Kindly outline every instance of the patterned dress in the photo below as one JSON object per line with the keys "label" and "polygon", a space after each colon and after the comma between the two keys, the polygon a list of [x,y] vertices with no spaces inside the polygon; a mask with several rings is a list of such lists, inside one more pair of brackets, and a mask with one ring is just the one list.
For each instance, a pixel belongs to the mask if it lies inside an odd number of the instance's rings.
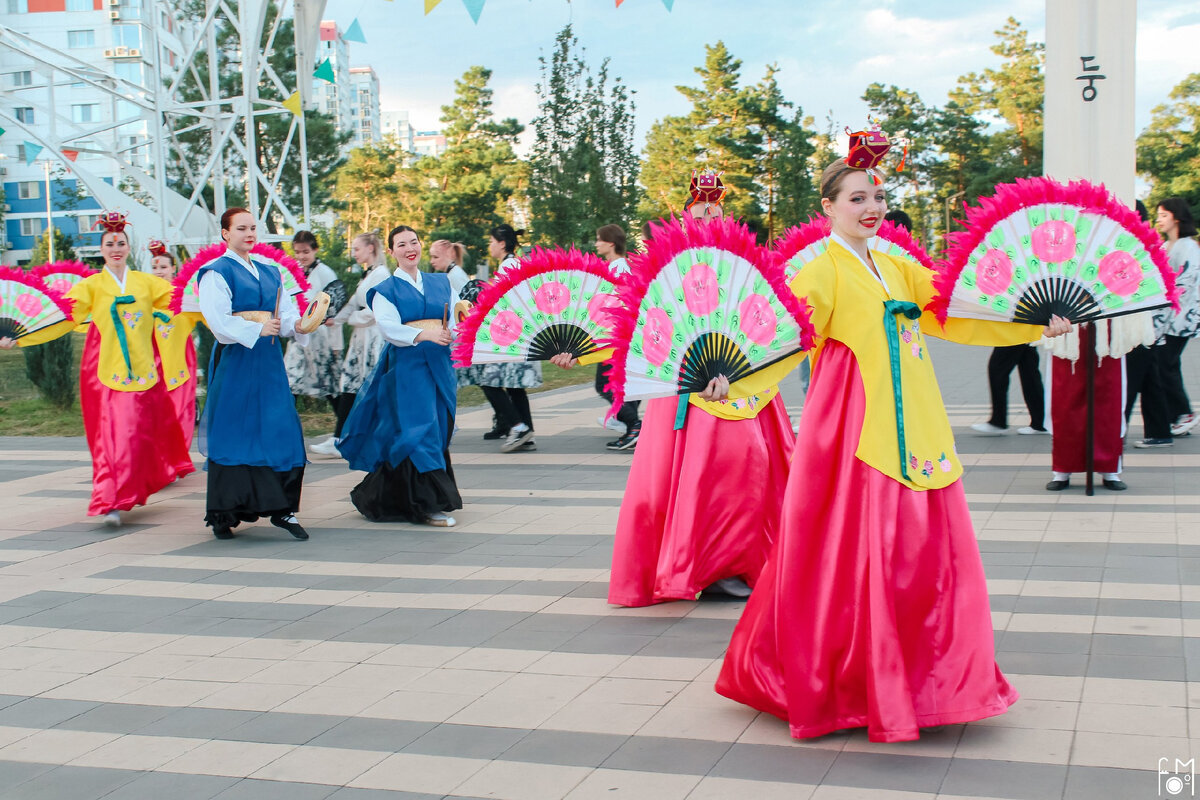
{"label": "patterned dress", "polygon": [[[314,397],[334,397],[340,392],[341,372],[342,328],[340,324],[321,326],[310,335],[308,347],[302,346],[295,342],[289,342],[284,360],[289,384],[293,394]],[[328,266],[318,261],[307,275],[311,285],[306,295],[306,300],[311,303],[324,288],[337,279],[336,273]]]}
{"label": "patterned dress", "polygon": [[367,293],[391,276],[386,265],[381,264],[374,267],[360,282],[354,294],[335,318],[335,323],[349,324],[353,329],[341,368],[340,392],[344,394],[356,394],[374,371],[381,352],[386,342],[376,326],[374,317],[367,303]]}

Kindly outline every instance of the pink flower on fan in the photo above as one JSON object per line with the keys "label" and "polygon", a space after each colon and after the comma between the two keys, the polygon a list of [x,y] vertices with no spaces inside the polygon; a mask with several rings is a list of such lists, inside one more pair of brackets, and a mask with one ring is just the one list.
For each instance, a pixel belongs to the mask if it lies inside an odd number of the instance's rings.
{"label": "pink flower on fan", "polygon": [[41,312],[43,308],[43,303],[40,297],[33,293],[25,293],[20,295],[16,299],[16,306],[20,312],[28,316],[32,317]]}
{"label": "pink flower on fan", "polygon": [[72,287],[72,283],[68,280],[64,278],[57,278],[48,286],[53,290],[63,294],[69,291]]}
{"label": "pink flower on fan", "polygon": [[1076,255],[1076,238],[1073,226],[1066,222],[1052,220],[1043,223],[1033,230],[1032,237],[1032,248],[1036,256],[1043,261],[1051,263],[1059,263],[1069,260]]}
{"label": "pink flower on fan", "polygon": [[1007,290],[1011,284],[1013,273],[1013,264],[1005,252],[994,248],[988,250],[980,260],[976,268],[977,284],[980,291],[987,295],[994,295],[999,294]]}
{"label": "pink flower on fan", "polygon": [[496,344],[502,347],[507,347],[518,340],[523,330],[523,322],[514,312],[505,310],[498,313],[492,322],[489,329],[491,337]]}
{"label": "pink flower on fan", "polygon": [[611,312],[620,308],[620,302],[614,295],[606,293],[597,293],[588,301],[588,311],[589,317],[597,326],[607,329],[612,329],[614,322]]}
{"label": "pink flower on fan", "polygon": [[673,334],[673,324],[666,312],[658,308],[648,310],[642,336],[642,345],[644,354],[648,361],[656,366],[660,366],[666,362],[671,350],[671,342]]}
{"label": "pink flower on fan", "polygon": [[539,311],[548,315],[556,315],[562,312],[567,306],[570,300],[570,290],[566,285],[558,281],[548,281],[537,289],[534,296],[535,304]]}
{"label": "pink flower on fan", "polygon": [[1099,264],[1099,279],[1110,291],[1123,297],[1128,297],[1134,294],[1139,288],[1142,278],[1142,271],[1140,263],[1131,255],[1122,251],[1113,251],[1103,257]]}
{"label": "pink flower on fan", "polygon": [[777,316],[766,297],[758,294],[752,294],[739,304],[739,327],[749,340],[764,346],[770,344],[776,336]]}
{"label": "pink flower on fan", "polygon": [[716,273],[711,266],[705,263],[696,263],[683,278],[683,288],[686,307],[693,314],[700,316],[709,314],[716,309],[719,301],[719,296]]}

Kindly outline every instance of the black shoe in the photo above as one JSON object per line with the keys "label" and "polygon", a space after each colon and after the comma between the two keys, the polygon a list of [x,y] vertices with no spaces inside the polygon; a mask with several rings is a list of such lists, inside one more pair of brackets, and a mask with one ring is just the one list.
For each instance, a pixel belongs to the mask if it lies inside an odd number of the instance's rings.
{"label": "black shoe", "polygon": [[606,444],[607,450],[620,451],[631,449],[636,446],[640,433],[640,426],[636,426],[627,431],[628,432],[617,439]]}
{"label": "black shoe", "polygon": [[226,540],[234,538],[234,534],[231,528],[227,527],[213,527],[213,535],[220,540]]}
{"label": "black shoe", "polygon": [[1104,488],[1114,491],[1124,491],[1128,488],[1125,482],[1118,479],[1104,479],[1102,484]]}
{"label": "black shoe", "polygon": [[297,522],[278,516],[271,516],[269,521],[277,527],[287,530],[296,540],[306,540],[310,537],[303,527]]}
{"label": "black shoe", "polygon": [[1158,448],[1168,447],[1173,445],[1173,439],[1169,437],[1163,437],[1161,438],[1146,438],[1139,440],[1135,443],[1135,448],[1141,449]]}
{"label": "black shoe", "polygon": [[483,435],[483,439],[488,440],[494,440],[503,439],[508,436],[508,429],[494,428]]}
{"label": "black shoe", "polygon": [[1049,491],[1061,491],[1067,489],[1069,486],[1069,479],[1059,480],[1058,479],[1049,481],[1044,488]]}

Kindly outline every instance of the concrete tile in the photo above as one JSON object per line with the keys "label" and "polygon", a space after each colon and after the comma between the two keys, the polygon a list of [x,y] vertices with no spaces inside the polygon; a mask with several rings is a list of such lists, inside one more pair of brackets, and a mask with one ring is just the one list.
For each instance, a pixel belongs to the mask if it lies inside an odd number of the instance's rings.
{"label": "concrete tile", "polygon": [[622,770],[598,769],[589,774],[573,791],[566,795],[567,800],[599,800],[603,798],[620,798],[630,800],[653,797],[657,800],[680,800],[689,796],[699,783],[702,776],[627,771]]}
{"label": "concrete tile", "polygon": [[569,794],[592,770],[588,768],[543,764],[536,765],[493,760],[453,790],[457,795],[493,798],[507,798],[511,800],[559,800]]}

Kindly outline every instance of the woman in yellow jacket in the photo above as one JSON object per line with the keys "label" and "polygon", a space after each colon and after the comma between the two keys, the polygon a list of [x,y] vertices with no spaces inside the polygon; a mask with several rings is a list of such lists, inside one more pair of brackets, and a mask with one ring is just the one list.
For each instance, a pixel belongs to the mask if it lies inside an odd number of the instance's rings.
{"label": "woman in yellow jacket", "polygon": [[[152,275],[131,269],[127,263],[130,251],[124,214],[108,213],[101,218],[103,269],[75,285],[66,295],[73,302],[72,319],[18,340],[21,347],[42,343],[66,334],[90,315],[92,319],[82,356],[80,378],[80,400],[86,436],[93,461],[93,490],[87,514],[105,516],[105,523],[113,527],[121,525],[120,512],[145,503],[149,496],[179,477],[193,471],[182,431],[156,366],[154,336],[154,312],[168,310],[172,285]],[[17,342],[0,339],[0,347],[11,348]]]}

